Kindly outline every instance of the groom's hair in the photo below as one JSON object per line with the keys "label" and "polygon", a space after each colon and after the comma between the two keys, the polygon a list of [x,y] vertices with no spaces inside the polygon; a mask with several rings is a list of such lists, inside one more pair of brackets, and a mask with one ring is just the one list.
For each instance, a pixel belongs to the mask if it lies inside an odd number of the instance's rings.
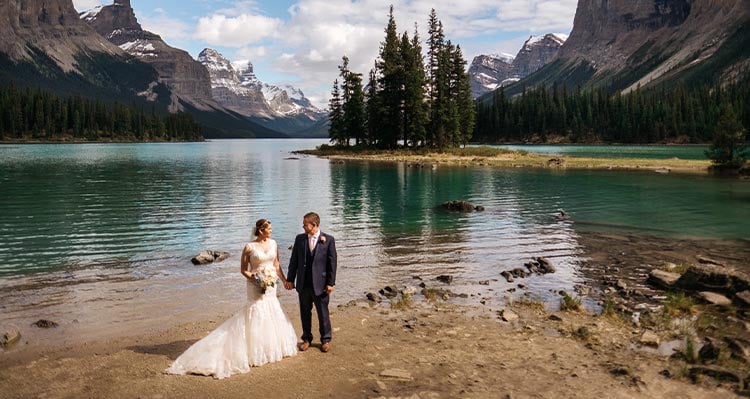
{"label": "groom's hair", "polygon": [[317,226],[321,225],[320,224],[320,218],[318,214],[314,212],[308,212],[308,213],[304,215],[304,219],[308,220]]}

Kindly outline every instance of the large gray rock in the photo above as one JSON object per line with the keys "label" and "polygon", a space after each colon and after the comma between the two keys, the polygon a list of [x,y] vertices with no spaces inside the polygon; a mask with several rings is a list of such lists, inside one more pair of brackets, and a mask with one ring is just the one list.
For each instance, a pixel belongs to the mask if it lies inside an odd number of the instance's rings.
{"label": "large gray rock", "polygon": [[732,296],[736,293],[750,289],[750,277],[743,273],[733,269],[710,264],[701,264],[697,265],[692,265],[680,278],[674,286],[689,291],[707,291],[719,293]]}
{"label": "large gray rock", "polygon": [[675,286],[675,285],[682,275],[670,272],[659,269],[653,269],[649,274],[647,281],[651,284],[664,289],[669,289]]}
{"label": "large gray rock", "polygon": [[204,250],[197,255],[191,259],[191,262],[196,265],[202,264],[206,264],[214,262],[220,262],[228,258],[231,255],[227,252],[208,250]]}

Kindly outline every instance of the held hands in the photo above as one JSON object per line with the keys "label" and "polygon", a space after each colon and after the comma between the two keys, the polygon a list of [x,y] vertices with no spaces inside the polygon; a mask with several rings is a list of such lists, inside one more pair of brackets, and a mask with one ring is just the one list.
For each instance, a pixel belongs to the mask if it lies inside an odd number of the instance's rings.
{"label": "held hands", "polygon": [[288,281],[284,281],[284,285],[285,289],[290,290],[294,288],[294,283]]}

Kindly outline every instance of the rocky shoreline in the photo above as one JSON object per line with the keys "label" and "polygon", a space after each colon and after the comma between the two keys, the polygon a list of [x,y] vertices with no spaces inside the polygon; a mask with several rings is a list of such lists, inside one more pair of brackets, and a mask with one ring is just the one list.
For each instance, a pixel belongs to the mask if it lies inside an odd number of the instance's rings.
{"label": "rocky shoreline", "polygon": [[[230,315],[221,314],[196,323],[183,324],[141,335],[64,347],[38,348],[7,352],[0,357],[0,377],[9,388],[7,397],[177,397],[184,396],[243,397],[249,393],[279,397],[360,397],[373,398],[526,397],[641,398],[664,397],[703,398],[748,396],[746,345],[749,326],[746,309],[738,304],[719,306],[701,302],[689,291],[667,291],[647,283],[650,270],[671,269],[685,273],[709,259],[745,273],[744,259],[750,259],[750,247],[743,242],[678,240],[609,233],[591,233],[580,236],[588,260],[580,267],[589,280],[574,293],[560,293],[560,303],[546,303],[524,294],[522,286],[501,305],[479,298],[459,298],[450,291],[452,276],[442,275],[430,281],[415,279],[415,287],[389,286],[338,306],[332,313],[335,339],[332,352],[325,354],[315,349],[222,381],[196,376],[169,376],[161,373],[179,354]],[[600,309],[582,309],[581,297],[596,298]],[[299,331],[296,306],[287,303],[284,308]],[[539,259],[524,267],[548,270],[547,261]]]}

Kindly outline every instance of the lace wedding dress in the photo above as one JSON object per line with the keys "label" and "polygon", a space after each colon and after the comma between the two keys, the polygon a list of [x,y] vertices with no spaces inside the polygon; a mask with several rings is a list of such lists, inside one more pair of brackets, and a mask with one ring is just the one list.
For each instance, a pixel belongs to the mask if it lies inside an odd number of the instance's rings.
{"label": "lace wedding dress", "polygon": [[[242,309],[202,339],[195,343],[176,359],[165,372],[171,374],[193,374],[210,375],[218,379],[228,377],[234,374],[250,372],[250,366],[258,366],[268,363],[278,361],[287,356],[297,355],[297,338],[291,322],[282,309],[276,295],[276,287],[269,287],[264,294],[258,286],[247,281],[247,301]],[[256,272],[264,268],[275,269],[273,264],[277,249],[276,242],[272,240],[269,252],[265,252],[254,242],[246,244],[250,247],[250,272]]]}

